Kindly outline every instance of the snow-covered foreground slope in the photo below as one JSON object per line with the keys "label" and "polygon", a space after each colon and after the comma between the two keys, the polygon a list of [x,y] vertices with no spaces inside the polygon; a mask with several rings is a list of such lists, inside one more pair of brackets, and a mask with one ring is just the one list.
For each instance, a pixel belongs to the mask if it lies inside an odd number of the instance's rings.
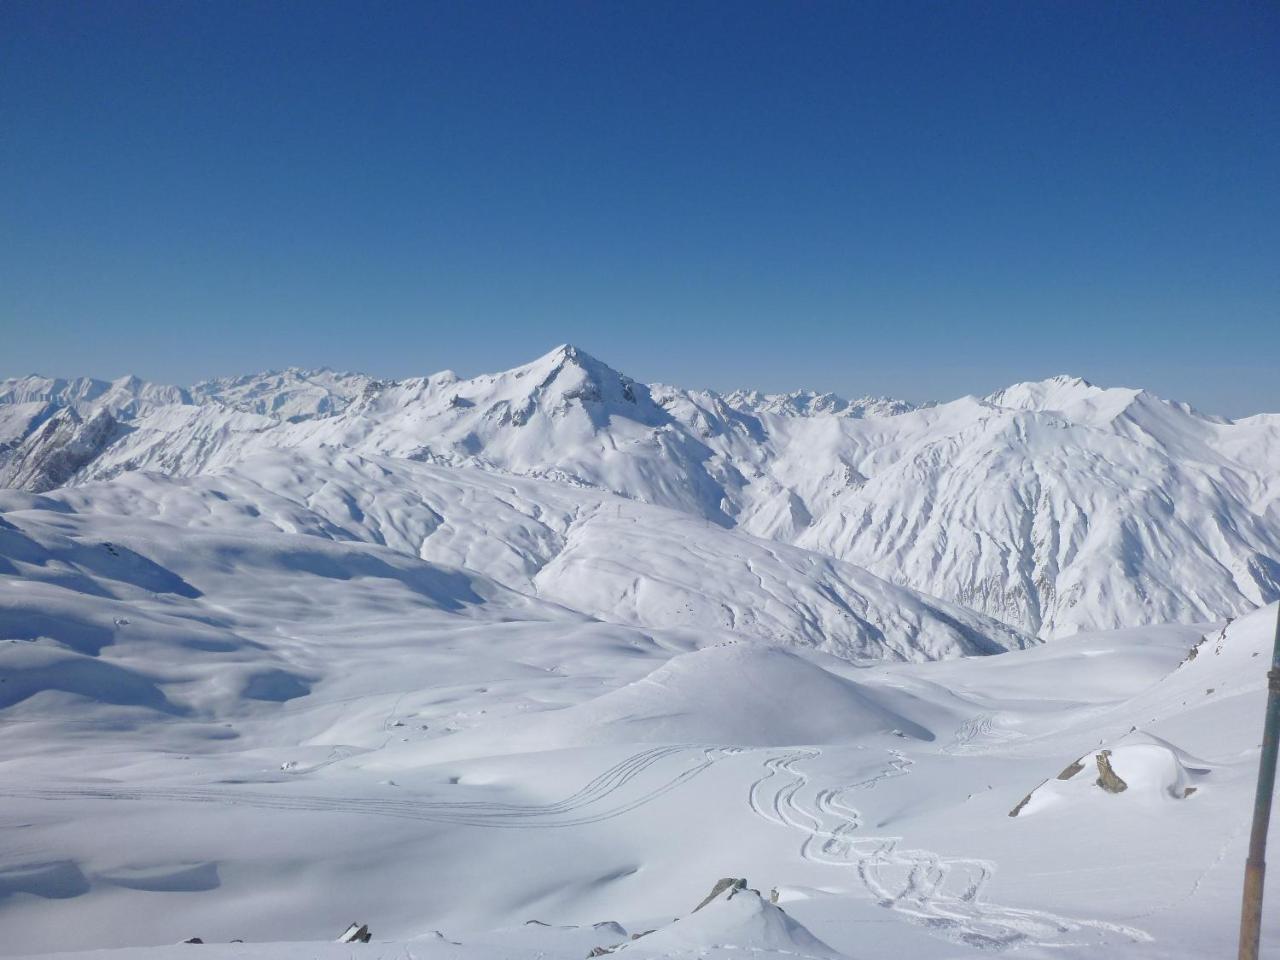
{"label": "snow-covered foreground slope", "polygon": [[[684,588],[695,611],[784,590],[851,609],[871,579],[821,578],[826,560],[776,544],[746,565],[740,533],[684,521],[683,554],[663,537],[664,509],[598,495],[570,521],[552,514],[536,483],[422,465],[405,486],[378,460],[335,460],[326,471],[296,455],[272,454],[216,476],[186,481],[137,474],[42,495],[6,493],[0,533],[0,805],[0,913],[7,954],[120,946],[119,956],[324,957],[581,958],[597,946],[645,956],[961,957],[997,949],[1033,956],[1196,957],[1226,953],[1232,940],[1274,606],[1208,633],[1180,626],[1084,635],[995,656],[923,662],[922,636],[953,655],[982,635],[980,618],[960,628],[929,601],[884,583],[838,644],[817,606],[794,623],[825,624],[811,638],[779,612],[769,622],[660,621],[663,606],[606,604],[567,561],[596,515],[612,517],[588,571],[621,554],[639,579],[706,580]],[[756,890],[691,913],[719,877],[745,877]],[[353,920],[371,925],[374,944],[326,946]],[[1115,794],[1095,786],[1101,750],[1127,789]],[[490,518],[486,534],[451,529],[454,516]],[[409,554],[443,532],[439,557]],[[197,936],[207,945],[138,949]],[[421,531],[424,498],[436,517],[434,532]]]}
{"label": "snow-covered foreground slope", "polygon": [[888,580],[968,607],[1028,633],[1046,636],[1148,623],[1189,622],[1239,614],[1280,596],[1280,539],[1275,476],[1280,476],[1280,420],[1272,415],[1225,421],[1132,389],[1101,389],[1070,377],[1017,385],[989,396],[920,407],[889,400],[844,401],[830,395],[719,394],[641,385],[573,347],[562,347],[521,368],[466,380],[449,373],[387,383],[358,375],[294,370],[209,382],[184,390],[125,379],[112,383],[29,378],[0,382],[0,484],[38,492],[144,470],[182,477],[215,474],[271,451],[290,450],[315,459],[345,454],[473,468],[497,475],[544,479],[571,490],[594,490],[673,509],[691,518],[807,549],[864,567]]}

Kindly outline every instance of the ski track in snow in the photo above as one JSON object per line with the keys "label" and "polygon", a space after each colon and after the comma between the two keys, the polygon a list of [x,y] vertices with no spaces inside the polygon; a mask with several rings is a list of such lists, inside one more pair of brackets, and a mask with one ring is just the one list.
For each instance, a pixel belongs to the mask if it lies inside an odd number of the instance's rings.
{"label": "ski track in snow", "polygon": [[975,741],[990,736],[992,729],[993,715],[988,713],[975,716],[967,720],[957,728],[950,743],[943,747],[943,751],[947,753],[954,753],[966,751]]}
{"label": "ski track in snow", "polygon": [[[347,813],[480,827],[517,828],[562,828],[607,821],[639,808],[696,777],[733,748],[675,745],[651,748],[633,755],[607,769],[570,797],[546,805],[525,805],[478,801],[454,802],[407,799],[380,799],[268,793],[256,791],[213,788],[132,788],[122,787],[70,788],[38,788],[1,791],[3,797],[48,800],[77,800],[146,801],[227,804],[295,812]],[[666,760],[692,753],[697,760],[638,795],[617,794],[647,771]],[[616,805],[600,808],[605,801],[619,801]]]}
{"label": "ski track in snow", "polygon": [[1006,729],[1002,729],[996,725],[996,714],[984,713],[969,718],[956,729],[950,742],[941,748],[943,752],[951,755],[964,754],[981,754],[989,752],[995,745],[1006,744],[1022,738],[1022,734]]}
{"label": "ski track in snow", "polygon": [[751,785],[748,801],[754,813],[775,824],[804,832],[799,854],[803,860],[854,870],[860,884],[879,904],[943,936],[974,947],[997,950],[1022,946],[1053,947],[1099,945],[1116,936],[1135,942],[1150,942],[1151,936],[1141,929],[1104,921],[1071,919],[1040,910],[1000,906],[983,900],[983,892],[996,867],[990,860],[945,857],[932,852],[901,847],[902,838],[861,835],[863,815],[845,799],[852,791],[871,788],[888,778],[906,775],[913,761],[895,749],[882,771],[869,778],[846,785],[819,789],[809,805],[802,801],[810,780],[798,765],[822,756],[819,749],[805,749],[771,756],[764,761],[765,774]]}

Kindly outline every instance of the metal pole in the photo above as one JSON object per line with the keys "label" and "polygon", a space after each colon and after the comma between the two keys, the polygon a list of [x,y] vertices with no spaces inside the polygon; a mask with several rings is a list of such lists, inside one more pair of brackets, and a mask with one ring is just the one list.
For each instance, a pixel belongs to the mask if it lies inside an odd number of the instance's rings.
{"label": "metal pole", "polygon": [[1280,612],[1278,615],[1272,666],[1268,673],[1268,693],[1256,796],[1249,850],[1245,869],[1238,960],[1258,960],[1259,954],[1265,866],[1265,851],[1277,766],[1277,752],[1280,745]]}

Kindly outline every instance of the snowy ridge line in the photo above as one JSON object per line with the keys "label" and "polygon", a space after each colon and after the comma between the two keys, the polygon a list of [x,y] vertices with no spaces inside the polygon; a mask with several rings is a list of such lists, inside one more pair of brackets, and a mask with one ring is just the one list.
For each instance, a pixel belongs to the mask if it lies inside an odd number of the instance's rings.
{"label": "snowy ridge line", "polygon": [[[0,791],[2,797],[48,800],[154,801],[213,804],[223,803],[294,812],[336,812],[482,827],[517,828],[562,828],[601,822],[631,812],[695,778],[733,748],[685,746],[648,749],[616,764],[571,797],[546,805],[521,805],[478,802],[454,802],[325,797],[313,795],[273,796],[256,791],[160,788],[132,789],[84,788],[40,788]],[[539,819],[577,812],[607,799],[661,760],[699,750],[703,756],[697,763],[642,794],[599,813],[544,822]]]}
{"label": "snowy ridge line", "polygon": [[[796,765],[822,756],[822,750],[812,749],[771,756],[763,761],[767,773],[751,785],[748,801],[753,811],[770,822],[804,832],[800,853],[803,860],[854,870],[863,889],[881,905],[946,938],[982,949],[1002,949],[1015,946],[1063,947],[1101,944],[1111,937],[1121,937],[1131,942],[1151,942],[1152,936],[1137,928],[1105,921],[1067,918],[1045,911],[996,905],[982,899],[983,891],[996,869],[990,860],[945,857],[929,851],[901,848],[901,837],[856,836],[864,818],[842,797],[856,789],[868,789],[888,778],[907,774],[912,761],[896,750],[882,772],[860,782],[819,790],[811,807],[799,802],[811,779]],[[762,798],[766,785],[776,779],[778,784],[767,798]]]}

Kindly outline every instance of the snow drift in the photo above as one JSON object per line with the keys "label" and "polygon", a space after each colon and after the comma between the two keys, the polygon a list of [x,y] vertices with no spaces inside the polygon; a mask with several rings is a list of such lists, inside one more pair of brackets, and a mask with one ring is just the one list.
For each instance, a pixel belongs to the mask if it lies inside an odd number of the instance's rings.
{"label": "snow drift", "polygon": [[875,691],[833,674],[788,649],[745,643],[728,643],[673,657],[647,676],[584,703],[436,742],[428,755],[433,759],[494,753],[521,753],[607,743],[691,743],[740,747],[758,747],[853,741],[876,734],[895,733],[910,739],[932,741],[933,733],[881,704]]}

